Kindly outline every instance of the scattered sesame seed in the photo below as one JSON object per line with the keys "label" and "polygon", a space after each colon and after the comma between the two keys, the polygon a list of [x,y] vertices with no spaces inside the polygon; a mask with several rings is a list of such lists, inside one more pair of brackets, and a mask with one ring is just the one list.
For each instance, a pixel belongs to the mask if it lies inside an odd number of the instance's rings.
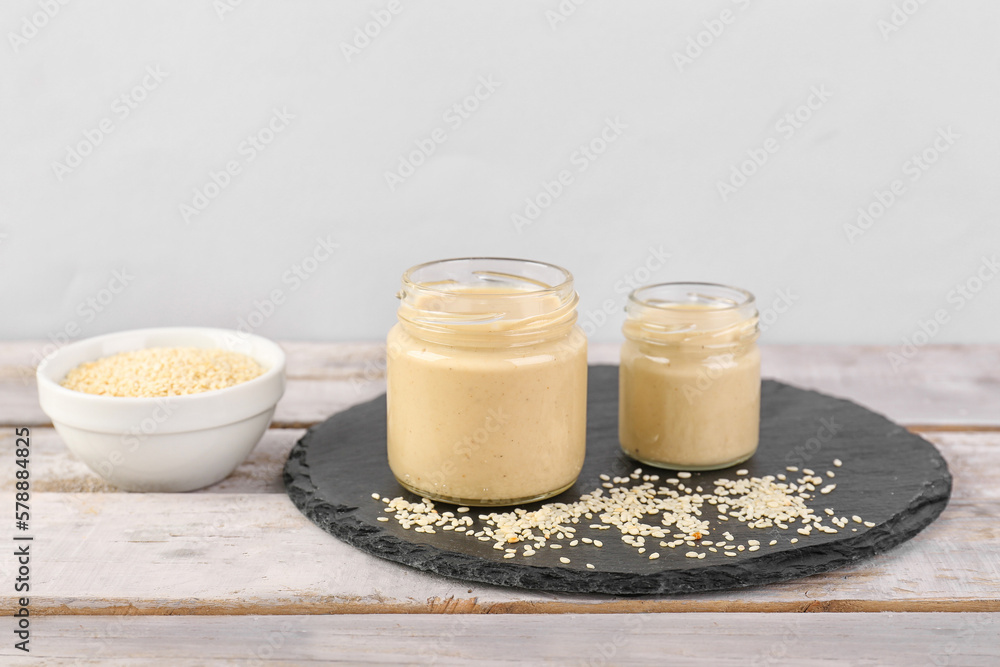
{"label": "scattered sesame seed", "polygon": [[842,461],[839,459],[834,459],[833,461],[833,465],[838,468],[842,466]]}
{"label": "scattered sesame seed", "polygon": [[790,541],[790,543],[794,544],[798,542],[798,538],[792,538]]}
{"label": "scattered sesame seed", "polygon": [[593,564],[587,563],[586,566],[589,569],[595,569],[595,567]]}
{"label": "scattered sesame seed", "polygon": [[786,469],[787,471],[792,472],[796,472],[799,470],[798,467],[794,466],[787,466]]}
{"label": "scattered sesame seed", "polygon": [[776,539],[772,539],[769,543],[770,546],[773,546],[777,544],[777,540]]}
{"label": "scattered sesame seed", "polygon": [[748,474],[749,471],[746,469],[740,469],[736,471],[737,476],[738,475],[744,475]]}
{"label": "scattered sesame seed", "polygon": [[658,552],[654,552],[649,556],[649,560],[654,560],[659,558],[660,554]]}
{"label": "scattered sesame seed", "polygon": [[380,495],[377,493],[373,493],[372,492],[371,497],[376,500],[380,500]]}
{"label": "scattered sesame seed", "polygon": [[835,476],[835,473],[832,471],[827,470],[826,473],[827,477],[832,478],[836,477]]}
{"label": "scattered sesame seed", "polygon": [[730,551],[724,551],[724,555],[731,557],[734,557],[738,555],[736,552]]}
{"label": "scattered sesame seed", "polygon": [[686,557],[691,558],[698,558],[699,554],[698,553],[693,551],[690,551],[685,554]]}
{"label": "scattered sesame seed", "polygon": [[569,558],[565,557],[560,557],[560,562],[564,564],[568,564],[571,562]]}
{"label": "scattered sesame seed", "polygon": [[876,524],[874,522],[866,521],[865,521],[863,525],[870,528],[875,527]]}
{"label": "scattered sesame seed", "polygon": [[861,517],[857,515],[852,515],[852,520],[856,523],[862,523],[863,521]]}
{"label": "scattered sesame seed", "polygon": [[389,518],[387,517],[381,516],[377,518],[378,521],[383,522],[388,522],[389,520]]}
{"label": "scattered sesame seed", "polygon": [[691,477],[693,473],[682,471],[677,473],[677,477],[679,478],[686,479]]}
{"label": "scattered sesame seed", "polygon": [[515,557],[517,555],[513,553],[505,553],[503,557],[505,559],[510,559]]}

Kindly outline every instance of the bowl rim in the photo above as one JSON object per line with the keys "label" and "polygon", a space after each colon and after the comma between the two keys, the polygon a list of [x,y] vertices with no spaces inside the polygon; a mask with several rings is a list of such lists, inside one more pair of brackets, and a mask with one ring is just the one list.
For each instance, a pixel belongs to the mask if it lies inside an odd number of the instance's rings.
{"label": "bowl rim", "polygon": [[[251,388],[272,382],[275,376],[284,376],[288,356],[280,345],[271,340],[253,333],[245,333],[235,330],[210,327],[186,326],[170,326],[122,330],[85,338],[63,346],[48,355],[39,362],[35,374],[39,389],[53,394],[70,400],[96,404],[107,404],[112,403],[137,407],[154,406],[167,400],[180,406],[210,397],[223,397],[231,393],[244,392]],[[250,380],[228,387],[183,395],[148,397],[127,397],[92,394],[66,388],[50,377],[47,371],[53,361],[77,348],[105,340],[109,340],[128,335],[149,334],[191,333],[191,332],[222,336],[231,335],[270,348],[275,354],[276,362],[262,374]],[[247,354],[259,364],[259,359]],[[102,357],[79,362],[86,363]],[[136,350],[149,348],[137,346]]]}

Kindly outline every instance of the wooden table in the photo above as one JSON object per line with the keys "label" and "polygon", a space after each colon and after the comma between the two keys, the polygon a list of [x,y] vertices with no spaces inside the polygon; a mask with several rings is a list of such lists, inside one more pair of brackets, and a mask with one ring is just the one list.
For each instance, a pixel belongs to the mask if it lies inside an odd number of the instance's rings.
{"label": "wooden table", "polygon": [[[375,344],[287,344],[289,381],[272,426],[250,458],[231,477],[210,488],[190,494],[127,494],[111,488],[70,455],[38,406],[31,361],[42,342],[0,343],[0,412],[4,497],[14,499],[13,426],[32,427],[31,659],[51,664],[181,664],[297,663],[315,661],[464,664],[475,658],[500,665],[549,661],[593,665],[642,663],[815,664],[844,660],[856,664],[1000,665],[1000,346],[939,346],[925,348],[895,372],[883,347],[784,346],[764,349],[766,376],[861,402],[918,432],[939,446],[954,474],[954,497],[941,517],[912,541],[856,566],[791,582],[759,588],[681,596],[629,598],[539,593],[473,584],[421,572],[365,555],[325,534],[300,514],[283,493],[280,474],[287,452],[306,427],[384,391],[382,348]],[[10,584],[3,585],[0,663],[24,654],[13,649],[11,614],[18,602]],[[592,363],[615,363],[616,345],[593,345]],[[0,562],[4,582],[13,582],[16,564],[10,549]],[[8,544],[14,531],[12,518],[6,524]]]}

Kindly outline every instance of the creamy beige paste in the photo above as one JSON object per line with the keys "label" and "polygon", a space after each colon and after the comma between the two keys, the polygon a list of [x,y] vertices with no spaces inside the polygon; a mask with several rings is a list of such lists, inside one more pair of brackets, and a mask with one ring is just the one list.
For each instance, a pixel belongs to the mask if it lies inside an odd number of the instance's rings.
{"label": "creamy beige paste", "polygon": [[[571,486],[581,471],[585,450],[587,365],[586,336],[571,321],[557,338],[511,347],[509,335],[515,335],[525,319],[552,308],[527,299],[511,319],[456,325],[461,334],[450,331],[433,335],[402,320],[390,330],[387,341],[388,451],[389,465],[401,485],[430,498],[464,504],[494,505],[518,503],[550,496]],[[479,291],[463,294],[459,310],[488,312],[497,305],[493,294],[512,290]],[[482,307],[469,306],[470,298],[480,300]]]}
{"label": "creamy beige paste", "polygon": [[[627,320],[624,329],[627,339],[621,350],[619,421],[619,437],[623,450],[632,457],[645,463],[677,469],[698,470],[722,468],[744,461],[753,455],[758,445],[760,405],[760,353],[755,343],[756,317],[751,321],[735,321],[735,313],[709,312],[710,307],[688,304],[676,308],[665,330],[652,334],[635,321]],[[707,331],[670,332],[669,326],[690,317],[701,318],[705,316],[716,319]]]}

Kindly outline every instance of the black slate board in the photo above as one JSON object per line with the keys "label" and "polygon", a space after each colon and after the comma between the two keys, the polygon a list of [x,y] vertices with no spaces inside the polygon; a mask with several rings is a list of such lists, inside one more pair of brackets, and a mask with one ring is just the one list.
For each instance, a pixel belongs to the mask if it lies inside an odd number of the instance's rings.
{"label": "black slate board", "polygon": [[[376,522],[378,516],[389,516],[370,494],[419,500],[396,483],[386,461],[385,395],[335,415],[311,429],[292,449],[284,470],[285,488],[293,503],[322,529],[369,554],[446,576],[498,585],[549,591],[637,595],[697,592],[758,585],[801,577],[837,568],[903,543],[933,521],[945,508],[951,492],[951,478],[945,461],[931,443],[879,415],[845,400],[767,380],[762,385],[761,445],[752,460],[730,469],[695,474],[681,481],[692,488],[700,484],[709,492],[715,479],[734,476],[734,469],[746,468],[751,476],[785,473],[791,481],[803,473],[785,472],[786,465],[812,469],[820,476],[833,469],[837,486],[833,492],[808,501],[817,513],[830,506],[840,516],[858,515],[877,524],[872,529],[852,522],[837,534],[816,533],[804,538],[791,529],[751,529],[736,521],[713,521],[713,541],[728,529],[739,544],[755,538],[763,545],[758,552],[739,552],[736,558],[713,552],[703,559],[685,558],[686,546],[650,549],[645,556],[623,543],[617,529],[595,531],[582,519],[576,536],[603,540],[601,550],[588,545],[556,550],[546,548],[529,558],[507,559],[489,543],[439,530],[432,535],[402,529],[395,520]],[[641,465],[621,453],[617,439],[618,366],[592,366],[589,374],[587,458],[576,486],[548,502],[571,502],[600,485],[599,475],[626,476],[637,467],[660,475],[660,484],[673,473]],[[662,554],[657,561],[646,558],[654,550]],[[844,461],[840,469],[831,465],[835,457]],[[571,557],[571,564],[561,565],[559,556]],[[647,537],[647,544],[657,545],[660,540]],[[469,514],[480,525],[475,507]],[[439,511],[453,508],[438,502]]]}

